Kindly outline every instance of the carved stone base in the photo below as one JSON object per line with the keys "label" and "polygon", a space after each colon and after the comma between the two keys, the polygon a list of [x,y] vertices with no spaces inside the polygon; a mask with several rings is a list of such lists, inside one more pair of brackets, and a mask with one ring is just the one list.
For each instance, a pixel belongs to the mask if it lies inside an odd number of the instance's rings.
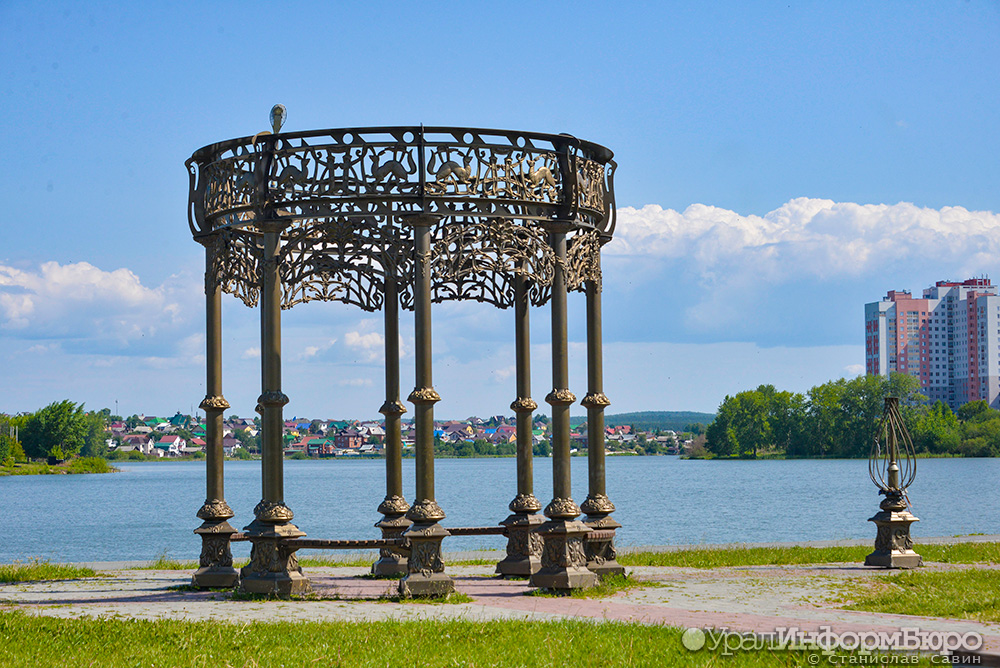
{"label": "carved stone base", "polygon": [[506,550],[508,555],[496,565],[496,573],[506,577],[529,577],[541,568],[541,558],[543,546],[543,540],[535,529],[544,523],[545,519],[537,514],[514,513],[500,523],[507,528],[508,540]]}
{"label": "carved stone base", "polygon": [[405,597],[437,597],[446,596],[454,591],[454,582],[444,571],[444,564],[442,554],[442,539],[450,535],[447,530],[436,522],[431,523],[415,523],[402,534],[410,541],[410,554],[407,562],[408,574],[399,582],[399,594]]}
{"label": "carved stone base", "polygon": [[[371,573],[377,577],[391,577],[400,575],[408,572],[408,559],[404,554],[391,548],[380,548],[379,553],[379,559],[372,564]],[[382,520],[374,525],[380,528],[384,539],[399,538],[412,525],[411,521],[401,516],[387,516]]]}
{"label": "carved stone base", "polygon": [[913,550],[913,542],[910,536],[910,525],[919,520],[905,509],[900,511],[884,509],[868,520],[878,526],[874,551],[866,557],[864,565],[888,568],[900,568],[907,569],[923,566],[922,557]]}
{"label": "carved stone base", "polygon": [[583,522],[576,520],[553,519],[539,526],[536,530],[543,540],[543,548],[540,570],[533,574],[529,580],[532,586],[544,589],[569,590],[593,587],[598,583],[598,576],[587,569],[587,560],[583,539],[590,530]]}
{"label": "carved stone base", "polygon": [[286,598],[292,595],[301,595],[311,593],[310,581],[303,575],[295,554],[296,547],[282,541],[307,535],[291,523],[273,524],[255,520],[245,530],[252,543],[250,562],[240,570],[240,591],[246,593],[266,594]]}
{"label": "carved stone base", "polygon": [[[603,578],[615,575],[625,575],[625,569],[616,560],[617,555],[614,543],[614,536],[606,540],[595,541],[589,540],[584,542],[585,551],[588,569]],[[612,531],[621,528],[620,524],[608,515],[588,516],[584,523],[593,530]]]}
{"label": "carved stone base", "polygon": [[230,545],[230,537],[236,530],[226,520],[206,521],[193,532],[200,535],[202,540],[202,546],[199,569],[195,572],[192,578],[192,586],[205,589],[212,588],[230,588],[236,585],[239,579],[239,575],[233,567],[233,561]]}

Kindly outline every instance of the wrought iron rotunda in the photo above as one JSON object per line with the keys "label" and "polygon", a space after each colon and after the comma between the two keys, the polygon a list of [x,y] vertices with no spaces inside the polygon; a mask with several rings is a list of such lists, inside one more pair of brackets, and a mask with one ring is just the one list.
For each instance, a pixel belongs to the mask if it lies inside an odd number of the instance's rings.
{"label": "wrought iron rotunda", "polygon": [[[285,110],[279,105],[271,112],[274,132],[220,142],[198,149],[186,163],[190,174],[189,221],[192,235],[206,249],[207,395],[200,405],[206,411],[207,495],[199,512],[202,556],[193,584],[204,587],[239,585],[244,591],[288,594],[308,591],[309,585],[296,560],[295,551],[325,542],[304,540],[283,495],[283,407],[288,401],[281,383],[281,310],[312,300],[336,301],[383,313],[385,332],[385,400],[379,411],[385,416],[386,494],[380,505],[382,539],[351,543],[382,547],[374,574],[406,573],[399,586],[406,595],[442,595],[454,588],[442,560],[442,540],[450,534],[434,492],[434,404],[441,399],[432,382],[431,304],[451,300],[474,300],[513,310],[516,348],[516,494],[508,507],[511,514],[490,532],[508,536],[507,557],[497,565],[499,574],[529,576],[536,587],[564,589],[591,586],[600,574],[622,571],[615,559],[613,505],[605,493],[603,412],[609,402],[603,391],[601,327],[601,247],[611,239],[615,225],[612,151],[569,135],[455,127],[382,127],[280,132]],[[227,522],[235,515],[223,496],[222,414],[229,405],[222,394],[220,293],[228,292],[261,312],[262,382],[257,408],[262,426],[262,497],[244,534]],[[544,510],[533,494],[532,415],[538,404],[530,397],[529,306],[551,308],[552,388],[544,400],[552,406],[553,498]],[[570,496],[570,405],[576,401],[568,380],[567,296],[575,290],[586,294],[588,386],[582,403],[588,410],[589,495],[580,507]],[[416,496],[411,505],[402,497],[400,399],[398,321],[400,308],[415,313],[415,384],[407,399],[414,409]],[[230,541],[242,538],[252,541],[251,562],[237,574],[232,565]]]}

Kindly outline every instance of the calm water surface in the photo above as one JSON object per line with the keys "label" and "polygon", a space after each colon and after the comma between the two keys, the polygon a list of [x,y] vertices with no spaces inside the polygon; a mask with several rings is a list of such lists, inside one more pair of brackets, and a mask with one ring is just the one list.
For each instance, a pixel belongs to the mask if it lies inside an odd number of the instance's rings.
{"label": "calm water surface", "polygon": [[[693,461],[662,457],[608,457],[607,492],[618,508],[614,516],[623,524],[618,541],[621,546],[874,538],[874,526],[866,521],[876,511],[880,498],[868,477],[866,460]],[[103,475],[34,476],[0,477],[0,507],[6,509],[0,546],[0,563],[37,556],[55,561],[150,560],[165,552],[173,558],[196,559],[201,545],[192,531],[201,522],[194,516],[205,497],[204,464],[200,462],[118,464],[123,473]],[[376,538],[377,505],[384,496],[384,460],[285,461],[286,501],[295,513],[295,523],[313,538]],[[915,537],[1000,532],[1000,501],[996,492],[1000,471],[999,459],[919,459],[917,479],[910,492],[914,513],[922,520],[912,528]],[[436,461],[437,499],[447,515],[445,526],[493,525],[508,515],[506,507],[516,492],[515,459],[449,459]],[[226,498],[237,514],[231,522],[239,530],[252,520],[252,508],[260,498],[260,462],[226,462]],[[551,497],[551,458],[537,458],[535,462],[535,494],[545,504]],[[448,538],[446,551],[503,547],[503,537]],[[580,504],[586,497],[587,459],[573,458],[573,497]],[[413,460],[403,461],[405,496],[413,498]],[[250,547],[238,543],[233,554],[246,557]]]}

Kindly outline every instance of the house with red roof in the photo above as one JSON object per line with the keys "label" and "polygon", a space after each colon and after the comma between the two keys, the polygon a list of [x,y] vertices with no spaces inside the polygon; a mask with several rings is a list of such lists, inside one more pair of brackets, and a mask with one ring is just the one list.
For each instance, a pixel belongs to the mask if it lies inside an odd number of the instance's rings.
{"label": "house with red roof", "polygon": [[182,455],[182,449],[186,447],[187,443],[184,439],[177,435],[169,434],[161,437],[155,444],[155,448],[161,452],[166,456],[176,457]]}

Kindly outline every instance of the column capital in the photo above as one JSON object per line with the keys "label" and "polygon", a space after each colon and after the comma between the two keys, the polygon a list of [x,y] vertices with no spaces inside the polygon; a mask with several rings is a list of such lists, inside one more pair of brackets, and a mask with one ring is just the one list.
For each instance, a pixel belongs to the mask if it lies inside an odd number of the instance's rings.
{"label": "column capital", "polygon": [[545,401],[552,406],[563,405],[570,405],[576,401],[576,397],[569,389],[554,389],[545,397]]}
{"label": "column capital", "polygon": [[445,514],[436,501],[432,499],[429,500],[425,499],[416,502],[410,507],[405,516],[412,521],[419,523],[435,523],[445,518]]}
{"label": "column capital", "polygon": [[421,388],[415,388],[409,395],[407,400],[415,404],[432,404],[441,400],[441,397],[437,391],[432,387],[425,387]]}
{"label": "column capital", "polygon": [[607,496],[603,494],[595,494],[587,497],[581,507],[582,512],[590,516],[602,515],[609,514],[615,511],[615,506]]}
{"label": "column capital", "polygon": [[291,225],[291,220],[273,219],[267,219],[265,220],[259,220],[254,223],[256,227],[265,233],[280,233]]}
{"label": "column capital", "polygon": [[545,508],[543,512],[548,517],[552,519],[573,519],[580,515],[580,508],[572,498],[561,498],[555,497]]}
{"label": "column capital", "polygon": [[410,506],[403,497],[396,495],[386,496],[376,510],[383,515],[401,515],[405,513],[409,510]]}
{"label": "column capital", "polygon": [[602,392],[590,392],[581,400],[580,404],[588,408],[606,407],[610,405],[611,403],[607,396]]}
{"label": "column capital", "polygon": [[511,411],[512,409],[516,413],[528,413],[532,412],[538,408],[538,404],[530,397],[519,397],[510,404]]}
{"label": "column capital", "polygon": [[551,219],[543,222],[542,224],[546,230],[552,233],[567,233],[573,230],[577,226],[573,221],[560,219]]}
{"label": "column capital", "polygon": [[384,404],[380,408],[378,412],[384,415],[400,415],[406,413],[407,411],[406,407],[398,400],[386,400]]}
{"label": "column capital", "polygon": [[400,215],[398,220],[405,225],[410,225],[414,227],[428,227],[439,221],[444,216],[420,212],[414,212]]}
{"label": "column capital", "polygon": [[542,510],[542,503],[532,494],[519,494],[512,500],[508,506],[511,512],[516,513],[534,513]]}
{"label": "column capital", "polygon": [[256,519],[262,522],[279,523],[290,522],[294,516],[292,511],[282,502],[277,502],[262,500],[254,507],[254,514]]}
{"label": "column capital", "polygon": [[225,520],[234,517],[234,512],[225,500],[217,499],[206,500],[204,504],[197,513],[197,518],[208,521]]}
{"label": "column capital", "polygon": [[224,410],[230,408],[230,404],[228,402],[223,396],[219,395],[217,396],[207,395],[198,406],[205,411],[212,410]]}
{"label": "column capital", "polygon": [[276,406],[283,406],[289,403],[289,399],[283,392],[275,390],[271,390],[262,393],[258,398],[257,403],[259,407]]}

